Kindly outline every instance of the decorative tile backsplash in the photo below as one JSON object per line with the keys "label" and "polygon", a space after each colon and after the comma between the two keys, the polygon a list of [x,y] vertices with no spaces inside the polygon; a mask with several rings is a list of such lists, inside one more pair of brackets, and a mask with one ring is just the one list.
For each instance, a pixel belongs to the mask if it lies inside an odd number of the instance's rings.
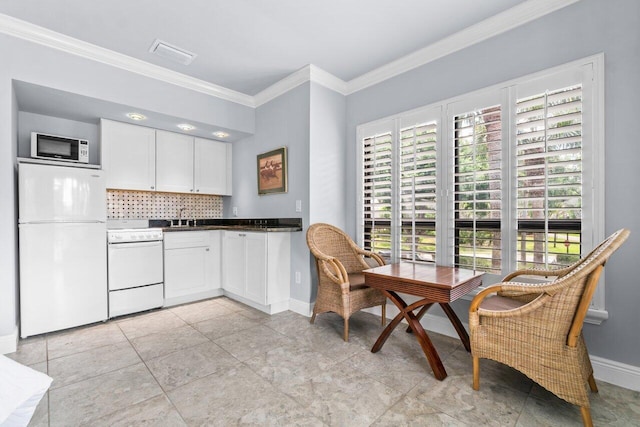
{"label": "decorative tile backsplash", "polygon": [[190,219],[223,218],[223,196],[152,192],[117,190],[107,190],[107,218],[112,219],[173,219],[178,218],[180,209],[185,208],[181,217]]}

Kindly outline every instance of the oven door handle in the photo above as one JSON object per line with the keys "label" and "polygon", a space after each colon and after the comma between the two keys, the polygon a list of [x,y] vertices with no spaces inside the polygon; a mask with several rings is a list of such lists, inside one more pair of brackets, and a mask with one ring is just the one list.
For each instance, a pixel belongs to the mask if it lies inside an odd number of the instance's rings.
{"label": "oven door handle", "polygon": [[113,242],[109,242],[109,249],[129,249],[134,248],[149,247],[158,246],[158,245],[162,246],[162,241],[147,241],[145,242],[119,242],[115,243]]}

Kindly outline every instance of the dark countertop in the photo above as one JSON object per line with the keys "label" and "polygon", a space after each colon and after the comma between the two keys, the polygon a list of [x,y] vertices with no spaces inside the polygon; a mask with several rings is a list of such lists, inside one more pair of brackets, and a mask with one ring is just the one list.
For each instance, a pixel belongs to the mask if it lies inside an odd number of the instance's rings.
{"label": "dark countertop", "polygon": [[246,226],[235,226],[213,225],[206,225],[186,226],[181,226],[161,227],[164,232],[193,231],[220,230],[234,231],[271,232],[291,232],[302,231],[302,228],[290,227],[268,227]]}
{"label": "dark countertop", "polygon": [[162,228],[164,232],[187,231],[223,230],[236,231],[269,232],[293,232],[302,231],[302,222],[301,218],[253,218],[251,219],[200,219],[187,221],[189,225],[176,226],[170,223],[177,224],[177,220],[149,220],[149,227],[155,227]]}

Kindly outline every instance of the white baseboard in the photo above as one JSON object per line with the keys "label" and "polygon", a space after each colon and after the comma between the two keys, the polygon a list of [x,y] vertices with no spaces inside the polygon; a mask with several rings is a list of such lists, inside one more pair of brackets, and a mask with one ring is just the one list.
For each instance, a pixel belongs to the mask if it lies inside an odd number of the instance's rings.
{"label": "white baseboard", "polygon": [[[621,387],[636,391],[640,391],[640,367],[626,364],[596,356],[590,356],[594,372],[595,379],[602,381]],[[438,333],[447,336],[458,338],[457,333],[447,317],[440,316],[427,313],[421,322],[426,330]],[[394,306],[387,305],[387,318],[392,319],[400,311]],[[363,310],[381,316],[381,311],[379,307]],[[463,323],[464,327],[468,331],[468,323]]]}
{"label": "white baseboard", "polygon": [[278,303],[273,303],[268,306],[269,314],[274,314],[289,310],[290,304],[290,300],[284,300],[286,301],[276,302]]}
{"label": "white baseboard", "polygon": [[595,356],[590,356],[594,372],[594,377],[599,380],[625,388],[636,391],[640,391],[640,367],[626,364]]}
{"label": "white baseboard", "polygon": [[170,298],[165,298],[164,302],[163,307],[171,307],[177,305],[194,302],[223,295],[223,291],[220,287],[216,289],[210,290],[203,292],[176,297]]}
{"label": "white baseboard", "polygon": [[313,304],[311,303],[305,302],[293,299],[289,299],[289,310],[307,317],[311,317]]}
{"label": "white baseboard", "polygon": [[268,314],[275,314],[284,311],[289,310],[289,301],[291,300],[286,300],[266,305],[259,304],[251,300],[228,291],[224,289],[224,295],[229,298],[254,308]]}
{"label": "white baseboard", "polygon": [[6,354],[15,352],[17,349],[18,335],[18,331],[17,326],[14,331],[8,335],[0,336],[0,354]]}

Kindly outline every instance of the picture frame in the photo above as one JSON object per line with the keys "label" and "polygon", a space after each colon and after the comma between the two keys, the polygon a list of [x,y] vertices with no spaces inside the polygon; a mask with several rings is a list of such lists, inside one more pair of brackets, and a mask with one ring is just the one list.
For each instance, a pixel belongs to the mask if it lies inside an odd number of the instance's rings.
{"label": "picture frame", "polygon": [[258,195],[282,193],[287,193],[287,174],[288,170],[287,159],[287,147],[282,147],[271,151],[257,155],[257,169]]}

